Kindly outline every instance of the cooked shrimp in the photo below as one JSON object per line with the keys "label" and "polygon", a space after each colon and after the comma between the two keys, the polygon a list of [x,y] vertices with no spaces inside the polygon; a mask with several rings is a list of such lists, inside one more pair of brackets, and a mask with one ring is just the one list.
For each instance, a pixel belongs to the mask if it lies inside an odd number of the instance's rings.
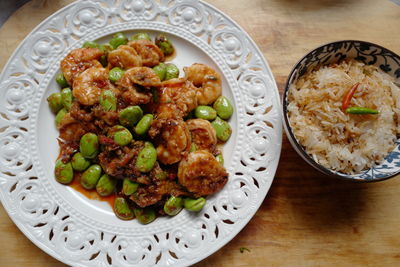
{"label": "cooked shrimp", "polygon": [[179,183],[185,187],[197,197],[212,194],[222,189],[222,188],[226,183],[228,179],[228,174],[225,169],[215,158],[211,153],[205,150],[197,150],[190,153],[180,162],[178,169],[178,177]]}
{"label": "cooked shrimp", "polygon": [[179,162],[182,158],[185,153],[189,150],[191,145],[190,134],[187,126],[183,120],[177,120],[169,119],[171,120],[166,120],[161,130],[161,141],[157,149],[157,158],[161,163],[166,164],[173,164]]}
{"label": "cooked shrimp", "polygon": [[115,67],[119,67],[123,69],[128,69],[134,67],[138,67],[142,66],[142,60],[141,58],[133,47],[126,45],[120,45],[117,49],[110,52],[109,51],[108,58],[108,63],[112,65],[111,66]]}
{"label": "cooked shrimp", "polygon": [[172,79],[168,81],[163,82],[161,89],[160,87],[157,95],[158,99],[150,108],[156,115],[156,119],[153,123],[149,132],[149,134],[152,138],[158,135],[161,129],[167,120],[172,119],[176,119],[181,120],[185,116],[192,110],[197,106],[196,90],[192,83],[185,79],[181,78],[179,79]]}
{"label": "cooked shrimp", "polygon": [[158,99],[152,103],[149,107],[152,112],[156,114],[156,119],[153,123],[149,133],[152,138],[158,135],[162,127],[166,120],[171,119],[181,119],[197,106],[196,92],[194,86],[188,81],[184,79],[174,79],[167,81],[163,82],[161,88],[159,88],[157,96]]}
{"label": "cooked shrimp", "polygon": [[162,104],[157,106],[157,108],[155,112],[156,116],[156,118],[161,120],[166,119],[181,119],[183,118],[183,114],[181,112],[174,103],[165,103],[167,104]]}
{"label": "cooked shrimp", "polygon": [[123,91],[121,94],[122,99],[129,105],[140,105],[149,103],[151,101],[152,95],[149,91],[142,91],[133,87]]}
{"label": "cooked shrimp", "polygon": [[98,103],[101,92],[104,89],[110,89],[113,87],[111,83],[108,78],[108,73],[105,68],[99,67],[101,68],[90,68],[86,70],[80,74],[76,77],[73,83],[73,95],[77,100],[80,104],[87,105],[93,105]]}
{"label": "cooked shrimp", "polygon": [[134,67],[125,72],[124,76],[117,82],[117,84],[120,90],[122,99],[129,105],[137,105],[146,104],[150,102],[152,97],[152,94],[148,87],[156,86],[160,86],[161,82],[158,76],[154,72],[151,68],[143,67]]}
{"label": "cooked shrimp", "polygon": [[139,56],[141,57],[143,66],[152,67],[158,65],[159,63],[164,61],[164,55],[160,48],[151,41],[147,40],[139,40],[135,41],[132,41],[128,43],[128,45],[134,48]]}
{"label": "cooked shrimp", "polygon": [[207,105],[211,104],[221,95],[222,89],[222,83],[220,74],[210,67],[203,64],[196,63],[189,67],[185,67],[184,70],[186,75],[185,77],[195,85],[198,89],[197,94],[197,98],[198,104],[203,105]]}
{"label": "cooked shrimp", "polygon": [[136,84],[145,87],[149,87],[158,86],[162,83],[160,79],[157,75],[151,68],[145,67],[135,67],[126,71],[124,75],[117,83],[120,87],[124,88],[128,88],[132,87],[132,85]]}
{"label": "cooked shrimp", "polygon": [[181,112],[184,117],[191,111],[197,107],[196,89],[191,82],[183,78],[176,78],[163,82],[160,92],[158,102],[159,104],[174,103]]}
{"label": "cooked shrimp", "polygon": [[175,104],[171,103],[170,103],[159,105],[152,103],[152,107],[150,107],[150,110],[152,110],[152,113],[155,113],[155,121],[154,119],[148,133],[151,138],[155,138],[158,134],[159,135],[163,127],[167,122],[169,120],[181,120],[183,116],[181,112],[177,108]]}
{"label": "cooked shrimp", "polygon": [[61,70],[64,76],[68,83],[68,84],[72,85],[75,77],[87,69],[93,67],[102,67],[101,63],[98,61],[103,54],[102,50],[95,48],[79,48],[71,51],[61,62]]}
{"label": "cooked shrimp", "polygon": [[212,153],[214,152],[217,141],[216,132],[209,121],[202,119],[192,119],[187,121],[186,122],[186,123],[191,134],[192,140],[196,145],[197,149],[202,150],[207,150]]}

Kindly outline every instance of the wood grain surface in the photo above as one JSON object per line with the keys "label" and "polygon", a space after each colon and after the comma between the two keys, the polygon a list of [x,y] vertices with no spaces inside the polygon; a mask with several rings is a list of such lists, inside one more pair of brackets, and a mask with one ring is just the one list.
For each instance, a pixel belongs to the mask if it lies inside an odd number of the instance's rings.
{"label": "wood grain surface", "polygon": [[[283,136],[282,154],[274,182],[265,200],[257,213],[249,223],[231,242],[214,254],[196,265],[195,267],[212,266],[400,266],[400,177],[377,183],[361,184],[332,179],[319,173],[306,164],[294,151],[285,136]],[[210,0],[209,2],[230,16],[244,28],[256,42],[268,61],[281,93],[286,78],[292,67],[306,52],[317,46],[331,41],[345,39],[357,39],[377,43],[400,54],[400,6],[388,0],[257,0],[252,1],[232,0]],[[34,0],[19,9],[0,29],[0,66],[3,67],[13,51],[23,38],[39,23],[54,12],[72,1],[68,0]],[[27,239],[12,222],[0,204],[0,266],[65,266],[43,252]],[[239,252],[240,247],[246,247],[251,251]]]}

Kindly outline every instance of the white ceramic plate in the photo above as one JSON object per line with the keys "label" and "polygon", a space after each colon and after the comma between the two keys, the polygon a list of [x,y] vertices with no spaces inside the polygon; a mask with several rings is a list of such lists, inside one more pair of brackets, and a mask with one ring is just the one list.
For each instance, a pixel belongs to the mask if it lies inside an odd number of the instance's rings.
{"label": "white ceramic plate", "polygon": [[[272,74],[262,55],[250,37],[236,24],[220,11],[200,1],[134,0],[97,0],[93,1],[77,1],[52,15],[32,31],[16,50],[5,67],[1,76],[0,103],[0,196],[2,203],[12,219],[25,235],[44,251],[63,262],[75,266],[185,266],[200,261],[220,248],[234,237],[245,225],[255,213],[269,190],[277,167],[281,148],[281,120],[279,94]],[[107,203],[90,200],[69,187],[57,183],[53,176],[54,163],[58,153],[57,137],[58,133],[54,125],[54,115],[50,113],[45,99],[58,88],[53,78],[59,71],[59,62],[70,50],[81,47],[85,40],[97,40],[104,41],[115,32],[123,31],[129,35],[136,30],[168,33],[177,49],[177,57],[172,61],[180,67],[199,62],[215,66],[223,75],[223,94],[234,101],[235,113],[230,121],[234,133],[224,148],[225,166],[230,174],[229,181],[222,191],[208,198],[206,207],[198,215],[183,211],[176,216],[159,218],[149,225],[142,225],[135,221],[123,221],[116,218]]]}

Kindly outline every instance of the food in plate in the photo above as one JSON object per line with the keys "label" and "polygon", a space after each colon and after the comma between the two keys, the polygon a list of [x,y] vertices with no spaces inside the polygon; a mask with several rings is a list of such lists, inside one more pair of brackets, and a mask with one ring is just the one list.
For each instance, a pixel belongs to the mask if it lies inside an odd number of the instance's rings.
{"label": "food in plate", "polygon": [[91,41],[85,42],[82,48],[72,50],[61,62],[61,73],[55,78],[61,88],[60,92],[51,94],[48,98],[49,107],[56,115],[56,125],[60,133],[59,138],[60,154],[55,166],[55,179],[62,184],[78,183],[86,190],[96,190],[100,197],[114,196],[113,205],[115,213],[119,218],[127,220],[135,218],[142,223],[150,223],[159,215],[175,215],[184,208],[190,211],[200,211],[206,203],[205,197],[221,190],[228,180],[228,174],[223,165],[223,158],[220,146],[231,137],[232,129],[227,121],[233,115],[233,106],[227,98],[221,95],[222,89],[221,75],[211,67],[204,64],[197,63],[184,68],[185,76],[179,77],[179,69],[175,64],[165,62],[167,57],[175,53],[175,48],[169,39],[163,34],[156,36],[154,43],[149,34],[140,32],[133,35],[130,42],[123,32],[115,34],[108,44],[101,44]]}
{"label": "food in plate", "polygon": [[318,163],[329,169],[348,174],[358,173],[382,161],[394,147],[397,136],[400,132],[400,90],[391,76],[385,73],[375,66],[352,60],[348,60],[315,69],[302,76],[290,86],[288,94],[288,117],[291,128],[297,140],[305,149],[308,154]]}

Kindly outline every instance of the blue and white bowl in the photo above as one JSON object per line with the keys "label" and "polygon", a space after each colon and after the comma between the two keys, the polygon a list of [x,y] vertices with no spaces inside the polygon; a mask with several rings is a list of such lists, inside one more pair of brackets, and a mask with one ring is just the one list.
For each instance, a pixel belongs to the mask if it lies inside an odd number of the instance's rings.
{"label": "blue and white bowl", "polygon": [[397,139],[395,148],[388,155],[382,163],[360,173],[352,175],[346,174],[329,169],[319,164],[307,153],[302,145],[300,145],[293,132],[289,123],[287,107],[288,103],[288,92],[291,85],[296,83],[297,79],[311,70],[320,66],[338,62],[345,59],[353,59],[364,62],[366,64],[376,66],[396,79],[397,83],[400,87],[400,56],[389,50],[381,46],[369,42],[353,40],[345,40],[329,43],[321,46],[313,50],[304,56],[294,67],[288,77],[283,96],[283,106],[284,127],[289,140],[294,148],[301,157],[312,166],[323,173],[332,176],[349,180],[365,182],[380,181],[393,177],[400,173],[400,138]]}

